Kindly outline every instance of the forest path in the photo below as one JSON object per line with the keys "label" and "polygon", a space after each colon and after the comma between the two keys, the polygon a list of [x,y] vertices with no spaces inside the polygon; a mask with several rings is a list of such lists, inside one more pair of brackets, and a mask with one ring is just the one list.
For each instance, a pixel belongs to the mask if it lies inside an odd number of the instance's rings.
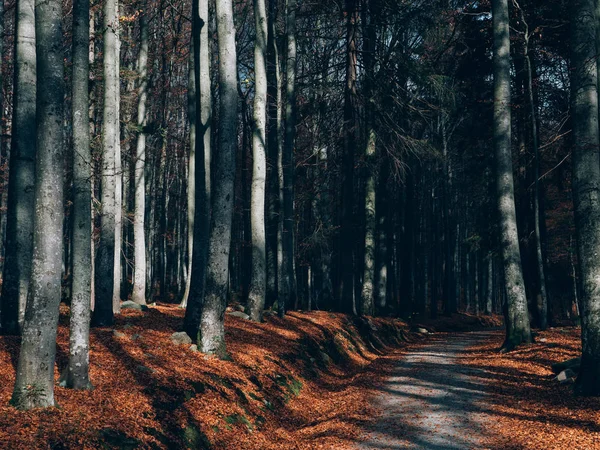
{"label": "forest path", "polygon": [[409,352],[399,359],[390,377],[379,386],[380,393],[374,401],[374,406],[382,412],[381,416],[375,419],[358,445],[357,449],[403,449],[460,450],[485,448],[478,442],[486,436],[486,411],[490,410],[490,397],[486,394],[485,372],[465,365],[461,360],[469,356],[468,350],[470,346],[488,338],[494,332],[485,331],[467,333],[437,334],[413,351]]}

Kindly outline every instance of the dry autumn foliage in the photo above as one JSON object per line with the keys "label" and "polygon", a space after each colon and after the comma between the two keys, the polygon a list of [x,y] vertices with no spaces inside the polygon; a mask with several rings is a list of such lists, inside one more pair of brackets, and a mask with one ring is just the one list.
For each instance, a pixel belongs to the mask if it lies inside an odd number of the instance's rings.
{"label": "dry autumn foliage", "polygon": [[[93,329],[91,339],[91,378],[95,388],[92,392],[73,391],[56,387],[56,397],[60,407],[41,411],[18,411],[8,405],[14,380],[19,340],[13,337],[0,337],[0,372],[4,382],[0,390],[0,448],[22,449],[53,448],[209,448],[274,449],[344,448],[352,444],[360,433],[360,424],[371,419],[375,412],[367,405],[377,369],[369,370],[387,350],[385,344],[399,348],[406,330],[404,323],[391,319],[372,319],[368,321],[325,312],[290,313],[285,320],[270,316],[263,325],[228,316],[226,323],[231,361],[221,361],[191,350],[189,345],[174,345],[169,337],[182,323],[183,311],[174,306],[159,305],[144,313],[126,309],[112,328]],[[59,367],[66,365],[68,346],[68,309],[62,306],[59,330],[57,362]]]}
{"label": "dry autumn foliage", "polygon": [[493,408],[488,411],[490,428],[488,443],[489,448],[513,450],[521,449],[536,450],[568,449],[591,450],[600,448],[600,399],[573,396],[573,384],[560,384],[554,380],[555,375],[551,370],[551,364],[581,356],[581,331],[579,327],[555,328],[538,334],[535,344],[526,345],[513,352],[503,354],[498,352],[504,336],[500,331],[489,340],[470,349],[471,356],[462,362],[479,369],[485,378],[485,385],[492,397]]}

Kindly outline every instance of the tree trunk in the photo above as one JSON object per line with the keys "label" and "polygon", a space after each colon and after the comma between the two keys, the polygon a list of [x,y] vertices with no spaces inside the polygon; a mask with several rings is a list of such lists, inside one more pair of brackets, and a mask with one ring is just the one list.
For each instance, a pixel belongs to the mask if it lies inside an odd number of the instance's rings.
{"label": "tree trunk", "polygon": [[354,219],[353,215],[354,163],[355,146],[357,141],[356,105],[357,63],[357,24],[358,16],[356,0],[346,0],[345,5],[346,21],[346,66],[344,104],[344,145],[342,166],[343,174],[342,199],[342,219],[340,236],[341,256],[341,284],[340,288],[341,302],[341,311],[357,314],[354,295],[354,244]]}
{"label": "tree trunk", "polygon": [[254,120],[252,143],[253,165],[251,195],[251,229],[252,251],[251,277],[248,301],[248,311],[252,320],[261,322],[265,303],[266,289],[266,253],[265,230],[266,156],[266,126],[267,86],[266,61],[268,29],[265,0],[254,0],[254,9],[256,32],[254,55],[255,77]]}
{"label": "tree trunk", "polygon": [[100,238],[95,269],[95,307],[93,317],[93,321],[96,326],[109,326],[113,323],[115,280],[120,275],[115,272],[115,254],[120,252],[120,242],[116,242],[117,212],[117,183],[117,178],[121,174],[116,172],[117,168],[117,153],[119,149],[116,145],[119,133],[118,101],[119,75],[117,71],[118,47],[118,31],[119,21],[117,0],[106,0],[104,7],[104,48],[103,52],[104,62],[104,95],[102,143],[103,162],[102,166],[101,209]]}
{"label": "tree trunk", "polygon": [[119,0],[115,0],[116,16],[115,21],[116,25],[115,38],[116,36],[115,53],[115,67],[116,79],[114,86],[115,124],[114,144],[115,162],[114,170],[115,180],[115,245],[114,258],[113,281],[112,304],[114,314],[120,313],[121,287],[121,257],[123,242],[123,175],[121,155],[120,136],[120,47],[121,47],[119,26]]}
{"label": "tree trunk", "polygon": [[278,103],[280,96],[279,82],[280,76],[280,65],[276,23],[277,13],[277,0],[269,0],[267,44],[268,48],[267,75],[268,126],[267,135],[267,150],[268,154],[267,175],[267,182],[268,194],[266,199],[267,213],[266,244],[267,285],[266,296],[266,305],[271,306],[277,301],[278,293],[278,246],[279,213],[280,209],[279,198],[279,184],[278,159],[280,142],[279,135],[280,121]]}
{"label": "tree trunk", "polygon": [[214,183],[214,195],[209,240],[206,279],[198,341],[200,350],[205,353],[215,354],[222,358],[226,357],[224,319],[229,277],[229,259],[233,210],[235,167],[235,155],[237,143],[237,105],[238,101],[237,88],[237,69],[235,35],[232,0],[217,0],[216,4],[218,44],[219,48],[219,89],[220,97],[219,146],[216,156]]}
{"label": "tree trunk", "polygon": [[595,62],[596,52],[594,41],[597,26],[594,14],[594,0],[577,0],[573,2],[572,31],[572,66],[571,75],[574,150],[573,148],[573,187],[579,263],[582,281],[581,304],[582,334],[582,355],[581,368],[576,384],[576,391],[583,395],[600,396],[600,261],[598,257],[600,250],[600,155],[599,150],[597,69]]}
{"label": "tree trunk", "polygon": [[148,58],[148,26],[147,5],[143,5],[144,10],[140,13],[140,45],[137,64],[139,82],[138,93],[137,124],[138,132],[135,158],[134,185],[134,215],[133,219],[134,233],[134,275],[132,301],[142,305],[146,305],[146,253],[145,230],[145,173],[146,133],[145,129],[147,120],[146,113],[148,90],[148,72],[147,68]]}
{"label": "tree trunk", "polygon": [[11,402],[20,409],[54,406],[54,368],[56,349],[56,337],[61,296],[61,259],[56,257],[62,253],[64,207],[63,188],[65,147],[63,133],[64,76],[63,64],[62,6],[60,0],[48,0],[35,6],[36,49],[39,63],[38,80],[44,89],[39,89],[36,102],[37,112],[37,141],[33,253],[30,286],[24,323],[15,384]]}
{"label": "tree trunk", "polygon": [[4,268],[1,304],[1,325],[3,334],[18,334],[23,324],[30,279],[31,265],[34,207],[35,161],[36,157],[36,38],[34,18],[34,0],[20,0],[16,2],[14,90],[13,101],[12,138],[10,160],[9,185],[7,205],[6,257]]}
{"label": "tree trunk", "polygon": [[365,24],[364,49],[365,79],[365,112],[366,122],[365,131],[367,140],[365,150],[366,177],[365,184],[365,198],[364,209],[365,219],[364,262],[363,281],[361,293],[361,301],[360,314],[374,316],[374,291],[376,248],[376,231],[377,225],[376,200],[377,178],[376,180],[377,137],[373,122],[373,105],[374,101],[372,87],[374,71],[373,65],[374,59],[375,30],[369,10],[363,15]]}
{"label": "tree trunk", "polygon": [[497,183],[501,230],[501,242],[508,302],[506,330],[506,338],[503,348],[510,350],[523,343],[531,342],[531,336],[524,282],[523,278],[517,228],[512,167],[511,140],[510,81],[510,47],[508,7],[507,0],[492,0],[494,45],[494,143],[497,171]]}
{"label": "tree trunk", "polygon": [[73,192],[72,279],[72,289],[70,331],[69,359],[64,379],[64,385],[69,388],[78,389],[91,389],[89,377],[89,331],[91,312],[92,259],[91,250],[91,170],[92,160],[90,148],[89,105],[88,93],[89,77],[89,42],[90,38],[89,21],[89,0],[75,0],[73,7],[73,60],[72,93],[73,149],[72,153],[73,167]]}
{"label": "tree trunk", "polygon": [[297,4],[296,0],[287,0],[286,11],[287,50],[286,65],[286,93],[285,116],[285,133],[282,159],[283,179],[283,194],[282,215],[283,219],[282,230],[282,272],[279,279],[281,295],[278,300],[278,311],[280,318],[284,316],[287,308],[295,303],[296,285],[294,265],[294,155],[296,132],[296,70],[297,60],[296,37],[296,14]]}

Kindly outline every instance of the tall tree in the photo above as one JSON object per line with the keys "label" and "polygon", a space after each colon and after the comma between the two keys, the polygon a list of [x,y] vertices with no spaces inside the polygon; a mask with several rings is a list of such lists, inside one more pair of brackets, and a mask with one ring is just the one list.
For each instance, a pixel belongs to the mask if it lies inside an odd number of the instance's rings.
{"label": "tall tree", "polygon": [[531,335],[518,238],[514,192],[513,171],[511,145],[510,77],[510,45],[508,5],[507,0],[492,0],[494,62],[493,63],[494,85],[494,146],[496,163],[497,191],[499,209],[501,241],[507,295],[506,338],[503,347],[509,350],[523,343],[531,342]]}
{"label": "tall tree", "polygon": [[282,272],[279,278],[280,288],[279,286],[280,295],[278,301],[278,314],[283,317],[288,306],[294,303],[296,296],[296,283],[294,259],[294,152],[296,137],[296,118],[297,114],[296,99],[296,80],[297,58],[296,27],[296,18],[297,0],[286,0],[286,32],[287,40],[286,73],[285,122],[285,130],[283,152],[281,159],[283,180],[282,213]]}
{"label": "tall tree", "polygon": [[12,139],[10,159],[9,186],[7,207],[6,260],[4,266],[1,303],[1,325],[3,334],[18,334],[23,323],[28,292],[31,266],[34,206],[35,165],[36,145],[36,61],[34,0],[18,0],[16,4],[15,47],[14,51],[15,59],[12,130]]}
{"label": "tall tree", "polygon": [[62,274],[61,256],[63,244],[63,221],[64,209],[63,187],[65,147],[63,133],[64,72],[63,65],[62,5],[60,0],[49,0],[36,3],[35,14],[36,46],[38,66],[38,80],[44,88],[37,91],[37,141],[33,253],[30,285],[12,402],[17,407],[23,409],[54,406],[54,369]]}
{"label": "tall tree", "polygon": [[73,49],[72,102],[73,142],[72,152],[73,168],[73,184],[72,287],[70,330],[69,360],[64,377],[64,383],[66,387],[77,389],[87,389],[91,387],[89,376],[89,333],[91,310],[92,258],[91,249],[91,170],[92,160],[90,148],[89,105],[88,93],[89,79],[89,48],[90,32],[89,28],[90,4],[89,0],[75,0],[73,7]]}
{"label": "tall tree", "polygon": [[237,64],[232,0],[216,0],[217,34],[218,41],[220,118],[218,134],[219,138],[218,149],[215,155],[215,166],[211,222],[205,284],[200,325],[198,336],[199,349],[203,352],[215,354],[221,357],[226,357],[224,320],[229,278],[229,259],[233,211],[235,168],[235,155],[237,143],[237,106],[238,102],[237,81]]}
{"label": "tall tree", "polygon": [[256,321],[262,321],[262,316],[265,303],[266,289],[266,256],[265,223],[266,166],[266,133],[267,81],[266,63],[268,27],[265,0],[254,0],[254,10],[256,33],[254,55],[255,81],[254,116],[252,143],[252,154],[253,158],[251,196],[251,219],[252,263],[250,287],[248,301],[249,316]]}
{"label": "tall tree", "polygon": [[598,118],[598,74],[595,62],[596,52],[594,41],[597,23],[594,13],[594,0],[577,0],[572,2],[571,39],[571,78],[573,122],[573,187],[578,253],[582,282],[581,303],[582,333],[582,355],[581,366],[575,390],[584,395],[600,395],[600,261],[597,256],[600,251],[600,162]]}
{"label": "tall tree", "polygon": [[134,181],[134,253],[134,279],[132,297],[132,301],[142,305],[146,303],[146,252],[145,229],[145,182],[146,140],[147,108],[148,86],[148,16],[147,5],[143,5],[140,15],[140,44],[137,64],[138,76],[138,113],[137,121],[138,131],[135,160]]}
{"label": "tall tree", "polygon": [[341,282],[340,294],[342,303],[341,310],[357,314],[354,292],[354,214],[354,157],[358,134],[356,111],[357,85],[357,69],[358,7],[356,0],[345,0],[346,26],[346,66],[344,96],[344,144],[342,162],[342,168],[343,174],[341,212],[342,217],[340,234]]}
{"label": "tall tree", "polygon": [[366,174],[365,189],[365,202],[364,206],[365,216],[365,237],[363,282],[361,294],[361,301],[360,314],[374,315],[374,293],[376,240],[375,236],[377,223],[376,204],[376,166],[375,162],[376,156],[376,134],[373,121],[373,92],[372,87],[374,71],[374,54],[375,30],[370,13],[373,0],[367,3],[363,17],[365,25],[364,42],[365,89],[365,134],[366,138],[365,153]]}
{"label": "tall tree", "polygon": [[117,59],[119,58],[118,47],[118,31],[119,27],[118,0],[106,0],[104,6],[103,64],[104,78],[104,93],[102,141],[102,157],[101,214],[100,237],[95,269],[95,306],[93,318],[95,324],[99,326],[107,326],[112,324],[113,320],[115,277],[120,277],[120,273],[115,273],[115,252],[120,252],[120,240],[116,242],[117,208],[121,202],[117,202],[117,178],[121,176],[117,171],[117,153],[119,149],[116,144],[119,137],[118,95],[119,89],[119,79]]}
{"label": "tall tree", "polygon": [[200,323],[207,263],[211,197],[210,192],[211,182],[210,178],[211,144],[212,97],[211,90],[208,27],[208,1],[195,1],[192,5],[193,18],[191,43],[192,49],[193,67],[190,71],[189,85],[193,84],[194,97],[188,97],[188,110],[190,124],[194,121],[193,127],[195,132],[193,159],[193,171],[191,166],[193,158],[190,158],[190,174],[193,173],[194,183],[189,185],[188,189],[194,193],[193,206],[194,213],[193,222],[193,242],[190,256],[192,260],[191,269],[190,290],[184,322],[184,329],[191,336],[197,336]]}

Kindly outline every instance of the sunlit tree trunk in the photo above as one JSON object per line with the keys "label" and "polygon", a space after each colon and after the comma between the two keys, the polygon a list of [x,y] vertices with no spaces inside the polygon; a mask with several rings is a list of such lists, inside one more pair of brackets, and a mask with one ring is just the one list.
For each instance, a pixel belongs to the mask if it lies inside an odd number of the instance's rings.
{"label": "sunlit tree trunk", "polygon": [[250,287],[248,301],[248,309],[251,320],[262,321],[262,315],[265,303],[266,289],[266,256],[265,223],[266,163],[266,126],[267,86],[266,61],[268,27],[265,0],[254,0],[254,10],[256,33],[254,55],[255,78],[254,115],[254,122],[252,140],[252,153],[253,157],[251,199],[251,221],[252,263]]}
{"label": "sunlit tree trunk", "polygon": [[77,389],[91,389],[89,375],[89,333],[91,310],[92,261],[91,248],[91,193],[92,162],[90,146],[89,107],[88,91],[89,79],[89,42],[90,38],[89,21],[89,0],[75,0],[73,7],[73,53],[72,102],[73,140],[72,158],[73,162],[73,246],[72,291],[70,329],[69,361],[64,378],[65,387]]}
{"label": "sunlit tree trunk", "polygon": [[35,164],[36,152],[36,62],[34,4],[34,0],[18,0],[16,4],[15,45],[15,64],[11,152],[10,159],[9,187],[7,207],[6,254],[3,277],[1,304],[1,324],[3,334],[18,334],[23,323],[28,292],[31,266],[34,205]]}
{"label": "sunlit tree trunk", "polygon": [[140,15],[140,44],[137,65],[139,79],[138,94],[137,122],[138,132],[135,158],[134,183],[134,215],[133,219],[134,225],[134,273],[132,301],[142,305],[146,303],[146,253],[145,230],[145,187],[146,133],[145,128],[147,120],[146,113],[146,108],[148,92],[148,72],[147,68],[148,58],[148,21],[147,11],[143,10]]}
{"label": "sunlit tree trunk", "polygon": [[600,395],[600,260],[597,256],[600,252],[600,164],[598,114],[598,74],[595,62],[596,52],[594,41],[597,26],[594,13],[594,0],[576,0],[572,2],[571,59],[572,64],[571,75],[573,126],[573,188],[579,264],[582,283],[582,290],[580,299],[582,326],[582,354],[581,367],[576,384],[576,391],[583,395]]}
{"label": "sunlit tree trunk", "polygon": [[37,92],[37,140],[33,253],[30,283],[15,384],[11,403],[21,409],[54,406],[54,368],[56,349],[56,337],[61,296],[61,255],[63,243],[63,223],[64,209],[63,187],[65,147],[63,133],[64,73],[63,64],[62,5],[59,0],[48,0],[36,4],[35,13],[36,49],[39,63],[38,79],[43,88]]}
{"label": "sunlit tree trunk", "polygon": [[523,278],[517,228],[512,167],[511,140],[510,83],[510,43],[508,5],[507,0],[492,0],[494,47],[494,144],[496,161],[498,198],[501,235],[501,240],[508,305],[507,314],[505,349],[511,349],[523,343],[531,342],[531,336],[524,282]]}
{"label": "sunlit tree trunk", "polygon": [[219,48],[219,84],[220,112],[218,149],[215,155],[214,195],[209,239],[206,277],[198,339],[199,348],[202,352],[215,354],[221,357],[226,357],[224,318],[228,290],[229,274],[229,259],[233,210],[235,169],[235,155],[237,143],[237,105],[238,101],[237,84],[237,65],[232,0],[217,0],[216,4],[218,44]]}
{"label": "sunlit tree trunk", "polygon": [[116,242],[117,212],[117,188],[117,177],[122,176],[117,171],[117,153],[119,149],[116,144],[119,134],[118,100],[119,78],[117,61],[118,57],[118,33],[119,21],[117,0],[106,0],[104,7],[104,39],[103,43],[104,73],[104,103],[103,110],[102,151],[103,158],[102,169],[100,237],[95,268],[95,307],[93,317],[94,324],[98,326],[107,326],[113,323],[115,278],[120,277],[119,273],[115,273],[115,253],[120,253],[120,241]]}
{"label": "sunlit tree trunk", "polygon": [[116,16],[115,22],[116,26],[115,35],[116,40],[115,57],[114,61],[116,78],[113,89],[115,113],[114,155],[115,193],[115,245],[114,258],[113,281],[112,304],[114,314],[120,313],[121,287],[121,255],[123,243],[123,175],[121,155],[120,128],[120,110],[121,106],[120,87],[120,50],[121,46],[120,35],[120,29],[119,0],[115,0]]}

